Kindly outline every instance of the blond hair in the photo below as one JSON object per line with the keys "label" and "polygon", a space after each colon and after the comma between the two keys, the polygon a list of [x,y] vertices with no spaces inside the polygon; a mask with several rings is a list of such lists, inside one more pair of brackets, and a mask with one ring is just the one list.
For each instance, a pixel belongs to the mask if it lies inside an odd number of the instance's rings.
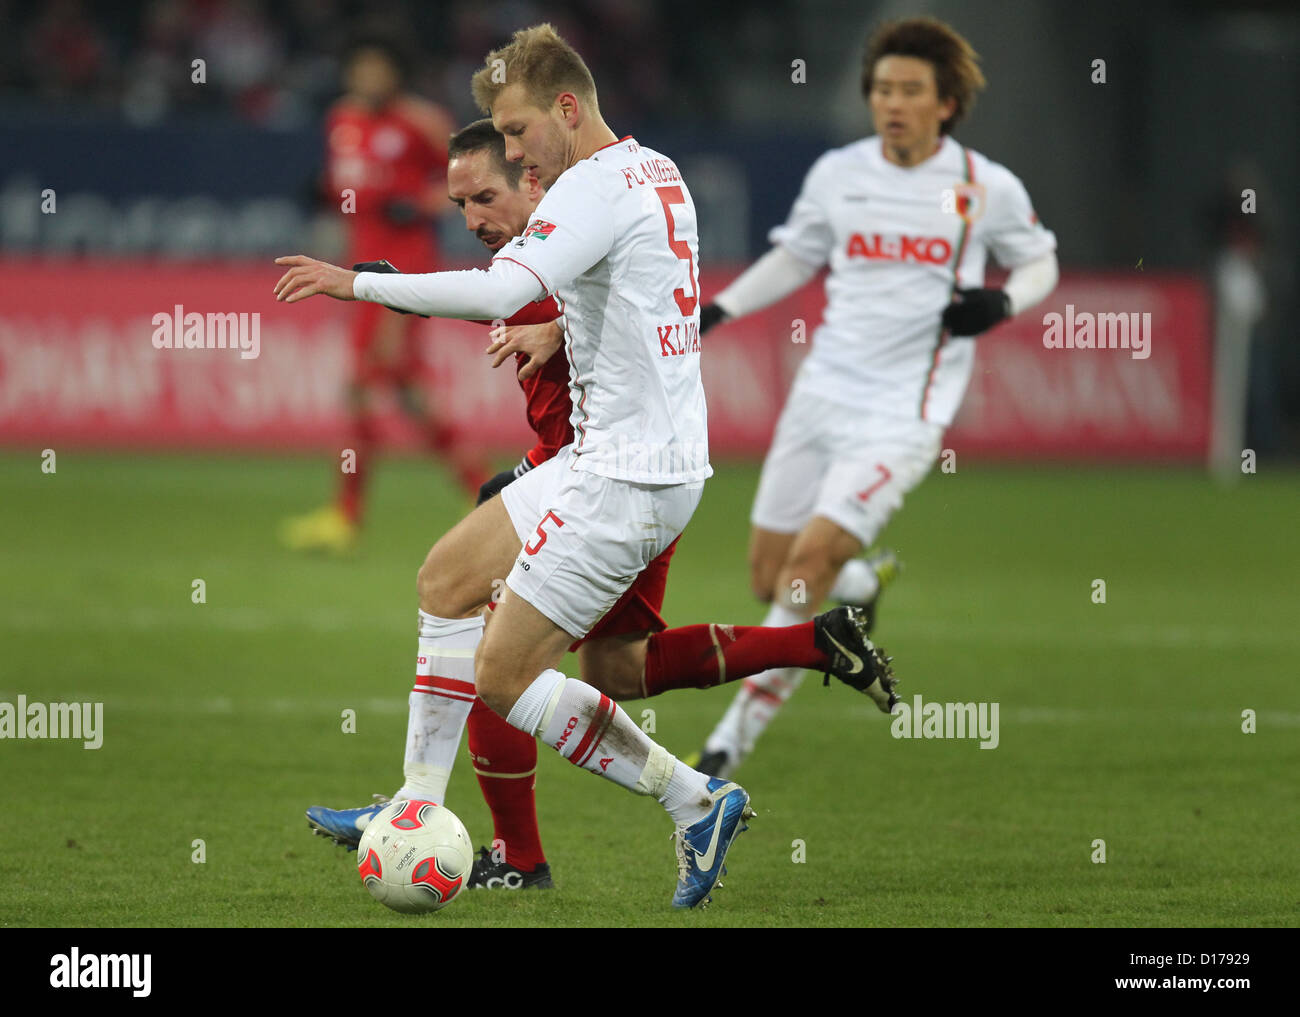
{"label": "blond hair", "polygon": [[558,35],[551,24],[544,23],[514,32],[511,42],[489,53],[482,68],[474,74],[471,84],[474,100],[483,112],[490,115],[492,105],[507,86],[521,83],[530,104],[547,111],[560,93],[571,92],[594,110],[598,109],[595,83],[589,70],[577,52]]}

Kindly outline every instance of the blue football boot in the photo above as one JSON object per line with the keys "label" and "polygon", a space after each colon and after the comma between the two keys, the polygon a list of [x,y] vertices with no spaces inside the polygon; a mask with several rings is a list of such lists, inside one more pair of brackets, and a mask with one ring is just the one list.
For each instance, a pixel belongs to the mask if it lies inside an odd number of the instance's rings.
{"label": "blue football boot", "polygon": [[735,837],[748,828],[745,822],[756,814],[749,804],[749,794],[737,784],[714,777],[709,780],[707,786],[715,806],[705,818],[688,827],[678,827],[673,836],[678,860],[678,882],[671,904],[678,908],[689,908],[710,903],[711,892],[723,874],[725,857]]}
{"label": "blue football boot", "polygon": [[306,817],[310,827],[316,835],[328,837],[337,844],[352,850],[356,849],[362,834],[372,819],[390,803],[390,798],[374,794],[375,801],[372,805],[353,809],[335,810],[315,805],[307,810]]}

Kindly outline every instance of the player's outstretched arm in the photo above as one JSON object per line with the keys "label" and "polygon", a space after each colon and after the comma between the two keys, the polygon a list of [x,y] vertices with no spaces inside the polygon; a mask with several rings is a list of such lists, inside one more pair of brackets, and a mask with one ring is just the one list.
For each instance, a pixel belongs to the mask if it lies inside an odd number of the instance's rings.
{"label": "player's outstretched arm", "polygon": [[277,300],[291,303],[321,293],[343,300],[365,300],[421,314],[467,320],[507,318],[522,306],[539,298],[544,290],[536,274],[517,262],[501,259],[494,261],[490,270],[455,271],[408,275],[350,271],[301,255],[277,258],[276,263],[288,269],[273,289]]}
{"label": "player's outstretched arm", "polygon": [[799,258],[779,243],[743,273],[701,310],[701,334],[725,320],[747,315],[777,302],[799,289],[817,273],[818,267]]}
{"label": "player's outstretched arm", "polygon": [[487,270],[446,271],[423,274],[391,274],[359,273],[354,280],[354,294],[356,298],[438,317],[466,320],[505,320],[520,308],[544,295],[545,290],[537,274],[514,260],[498,257]]}
{"label": "player's outstretched arm", "polygon": [[322,294],[343,300],[354,300],[353,281],[358,273],[302,255],[275,258],[276,265],[286,266],[287,270],[277,283],[273,291],[278,301],[292,303],[317,294]]}
{"label": "player's outstretched arm", "polygon": [[[352,271],[357,273],[368,272],[373,272],[387,274],[400,274],[400,270],[385,259],[356,263],[352,264]],[[414,313],[399,307],[390,307],[390,309],[404,315]],[[423,318],[429,315],[418,315]]]}
{"label": "player's outstretched arm", "polygon": [[492,330],[490,337],[492,341],[485,353],[493,357],[492,367],[496,368],[514,354],[523,353],[527,360],[518,372],[518,378],[522,381],[537,373],[562,345],[564,336],[563,329],[557,320],[540,324],[516,325],[502,325]]}

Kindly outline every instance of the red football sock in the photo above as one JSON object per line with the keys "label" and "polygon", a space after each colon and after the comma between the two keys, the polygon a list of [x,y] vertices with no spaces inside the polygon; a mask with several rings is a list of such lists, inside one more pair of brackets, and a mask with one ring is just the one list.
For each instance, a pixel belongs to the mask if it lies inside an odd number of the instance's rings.
{"label": "red football sock", "polygon": [[487,460],[467,445],[465,437],[460,429],[437,418],[429,418],[425,424],[425,441],[431,452],[445,459],[468,494],[476,497],[481,486],[493,475]]}
{"label": "red football sock", "polygon": [[375,423],[368,413],[354,418],[351,439],[351,447],[355,454],[352,472],[342,472],[337,502],[339,509],[350,522],[359,522],[362,512],[363,497],[375,435]]}
{"label": "red football sock", "polygon": [[709,624],[670,629],[650,636],[647,647],[644,683],[646,697],[681,688],[706,688],[754,675],[773,668],[796,667],[822,670],[830,661],[814,644],[814,630],[812,621],[789,627],[749,627]]}
{"label": "red football sock", "polygon": [[431,417],[425,421],[425,439],[430,450],[436,453],[441,453],[449,451],[457,445],[459,438],[459,432],[454,426],[446,423],[441,418]]}
{"label": "red football sock", "polygon": [[530,871],[545,861],[535,809],[535,776],[538,753],[536,738],[516,729],[476,698],[471,708],[467,723],[469,749],[484,798],[493,815],[495,839],[503,843],[507,863],[522,871]]}

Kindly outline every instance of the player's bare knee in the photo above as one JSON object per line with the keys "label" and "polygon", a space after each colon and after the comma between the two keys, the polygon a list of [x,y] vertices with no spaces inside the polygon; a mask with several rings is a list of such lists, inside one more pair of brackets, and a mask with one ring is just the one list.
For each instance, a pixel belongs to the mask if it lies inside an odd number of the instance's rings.
{"label": "player's bare knee", "polygon": [[417,577],[417,588],[421,611],[440,617],[452,617],[447,596],[449,592],[445,570],[441,569],[431,553],[420,568]]}
{"label": "player's bare knee", "polygon": [[634,700],[644,697],[642,682],[642,669],[625,666],[617,666],[600,676],[599,690],[616,701]]}
{"label": "player's bare knee", "polygon": [[514,704],[514,698],[509,695],[510,685],[499,654],[493,651],[490,640],[486,634],[480,642],[475,655],[475,682],[477,695],[487,706],[504,717]]}
{"label": "player's bare knee", "polygon": [[770,603],[774,590],[776,575],[779,568],[779,562],[772,562],[765,557],[751,556],[750,563],[750,584],[751,590],[756,599],[763,603]]}
{"label": "player's bare knee", "polygon": [[614,700],[619,701],[643,698],[644,694],[642,682],[645,656],[644,641],[638,648],[617,637],[607,637],[584,644],[579,651],[579,663],[583,680]]}
{"label": "player's bare knee", "polygon": [[435,549],[429,555],[417,574],[417,589],[420,609],[437,617],[450,618],[468,617],[480,609],[487,602],[490,592],[483,583],[459,568],[444,555],[439,555]]}
{"label": "player's bare knee", "polygon": [[[807,547],[793,552],[782,570],[781,580],[776,584],[780,589],[780,594],[796,603],[819,603],[829,589],[838,569],[824,549],[817,547]],[[778,595],[774,589],[774,596]]]}
{"label": "player's bare knee", "polygon": [[481,676],[476,676],[477,694],[487,706],[499,715],[503,717],[507,716],[514,704],[515,699],[505,695],[502,686],[491,681],[485,683]]}

